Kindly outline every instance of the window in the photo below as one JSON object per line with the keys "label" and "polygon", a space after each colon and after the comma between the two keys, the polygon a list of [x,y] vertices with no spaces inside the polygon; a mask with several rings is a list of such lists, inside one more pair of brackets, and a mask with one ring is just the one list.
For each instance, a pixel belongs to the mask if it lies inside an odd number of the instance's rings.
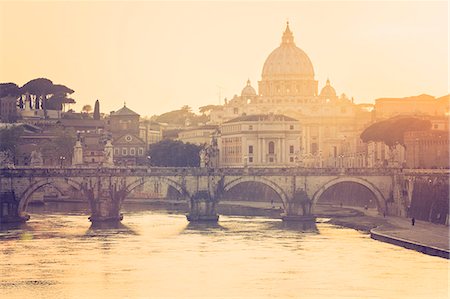
{"label": "window", "polygon": [[127,156],[128,154],[128,149],[126,148],[122,148],[122,156]]}
{"label": "window", "polygon": [[294,162],[294,157],[290,157],[289,161],[290,159],[290,162]]}
{"label": "window", "polygon": [[270,163],[273,163],[274,162],[274,158],[272,157],[270,157],[269,160]]}
{"label": "window", "polygon": [[248,160],[249,163],[253,163],[253,157],[249,157]]}
{"label": "window", "polygon": [[290,145],[289,149],[289,153],[292,154],[294,153],[294,146],[292,145]]}
{"label": "window", "polygon": [[144,149],[143,148],[139,148],[138,150],[138,154],[139,156],[143,156],[144,154]]}
{"label": "window", "polygon": [[133,156],[136,154],[135,149],[136,148],[130,148],[130,155]]}
{"label": "window", "polygon": [[312,143],[311,146],[311,152],[313,155],[317,154],[318,150],[318,144],[316,143]]}
{"label": "window", "polygon": [[120,153],[120,152],[119,148],[115,148],[114,151],[114,155],[119,155]]}
{"label": "window", "polygon": [[248,148],[248,152],[249,154],[253,154],[253,145],[250,145]]}
{"label": "window", "polygon": [[239,113],[239,109],[237,108],[233,108],[233,112],[234,114],[238,114]]}
{"label": "window", "polygon": [[269,141],[268,148],[269,154],[274,154],[275,150],[274,143],[272,140],[270,143]]}
{"label": "window", "polygon": [[294,125],[290,125],[289,129],[292,130],[294,130]]}
{"label": "window", "polygon": [[249,125],[249,130],[253,130],[253,125]]}

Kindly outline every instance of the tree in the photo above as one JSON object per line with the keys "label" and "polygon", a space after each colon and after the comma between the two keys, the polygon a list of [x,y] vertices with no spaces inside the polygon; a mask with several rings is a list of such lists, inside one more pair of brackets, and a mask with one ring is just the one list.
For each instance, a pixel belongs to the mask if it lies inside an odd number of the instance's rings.
{"label": "tree", "polygon": [[209,117],[205,115],[197,115],[192,112],[190,106],[184,105],[181,109],[168,112],[154,118],[155,122],[166,123],[183,127],[185,126],[187,122],[194,126],[200,123],[206,123],[209,119]]}
{"label": "tree", "polygon": [[90,105],[84,105],[82,108],[82,112],[86,113],[90,113],[88,112],[92,111],[92,106]]}
{"label": "tree", "polygon": [[17,96],[17,98],[20,94],[20,88],[14,83],[0,83],[0,98],[2,98],[8,96]]}
{"label": "tree", "polygon": [[72,104],[77,102],[73,99],[68,97],[68,95],[73,93],[75,91],[71,89],[64,85],[59,84],[55,84],[52,88],[52,96],[48,99],[47,108],[53,110],[63,110],[66,103],[67,104]]}
{"label": "tree", "polygon": [[22,135],[24,130],[22,126],[12,126],[14,127],[9,127],[0,129],[0,151],[7,152],[14,158],[16,156],[17,152],[17,147],[19,143],[21,135]]}
{"label": "tree", "polygon": [[99,100],[96,100],[94,108],[94,113],[93,117],[95,120],[99,120],[100,118],[100,113]]}
{"label": "tree", "polygon": [[211,111],[222,107],[221,105],[208,105],[200,107],[199,108],[199,112],[202,114],[209,114]]}
{"label": "tree", "polygon": [[368,127],[362,132],[360,136],[363,142],[367,142],[372,141],[379,142],[383,142],[387,145],[392,149],[396,144],[400,144],[405,146],[403,137],[405,132],[412,131],[416,131],[427,130],[431,129],[431,123],[429,120],[425,120],[414,117],[397,117],[377,122],[373,124]]}
{"label": "tree", "polygon": [[51,80],[44,78],[38,78],[30,81],[25,84],[21,88],[21,93],[28,93],[36,97],[35,109],[42,108],[44,111],[44,115],[47,119],[47,96],[53,93],[53,83]]}
{"label": "tree", "polygon": [[175,141],[166,139],[159,142],[151,145],[149,152],[149,156],[151,157],[150,163],[154,166],[171,167],[198,167],[200,163],[199,153],[202,148],[203,147],[188,143],[186,144],[180,141]]}
{"label": "tree", "polygon": [[58,110],[62,110],[64,104],[69,103],[75,103],[75,100],[71,98],[68,98],[68,94],[71,94],[75,91],[71,89],[64,85],[58,84],[54,84],[51,80],[44,78],[38,78],[30,81],[25,84],[19,89],[22,94],[28,93],[36,97],[35,104],[35,109],[43,109],[45,117],[47,118],[47,109]]}
{"label": "tree", "polygon": [[55,133],[56,137],[50,142],[45,143],[41,148],[41,151],[45,157],[52,157],[57,159],[60,157],[64,157],[66,161],[70,161],[72,157],[73,153],[73,149],[76,141],[76,132],[73,130],[56,130]]}

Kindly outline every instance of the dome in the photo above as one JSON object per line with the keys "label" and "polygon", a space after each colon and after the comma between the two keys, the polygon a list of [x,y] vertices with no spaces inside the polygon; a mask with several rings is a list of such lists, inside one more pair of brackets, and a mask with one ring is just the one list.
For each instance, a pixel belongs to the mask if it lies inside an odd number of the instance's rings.
{"label": "dome", "polygon": [[251,84],[250,80],[247,80],[247,84],[243,89],[241,93],[242,98],[243,97],[248,96],[256,96],[256,92],[254,88],[251,85]]}
{"label": "dome", "polygon": [[329,98],[335,98],[336,96],[336,92],[334,88],[330,85],[330,81],[331,80],[327,79],[326,84],[322,89],[320,93],[321,98],[322,97]]}
{"label": "dome", "polygon": [[273,51],[267,58],[263,67],[262,76],[264,78],[290,77],[295,78],[303,78],[314,79],[314,71],[312,63],[306,53],[295,45],[293,35],[289,27],[289,22],[287,26],[282,38],[282,42],[280,46]]}

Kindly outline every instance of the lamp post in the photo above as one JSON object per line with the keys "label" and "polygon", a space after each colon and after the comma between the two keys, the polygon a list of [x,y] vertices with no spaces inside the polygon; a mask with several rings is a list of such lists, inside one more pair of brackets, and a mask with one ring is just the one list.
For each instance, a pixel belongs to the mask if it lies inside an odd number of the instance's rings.
{"label": "lamp post", "polygon": [[145,158],[147,158],[148,165],[150,168],[151,164],[151,156],[149,155]]}
{"label": "lamp post", "polygon": [[64,167],[63,166],[63,161],[67,158],[65,156],[61,156],[59,157],[60,163],[60,168]]}

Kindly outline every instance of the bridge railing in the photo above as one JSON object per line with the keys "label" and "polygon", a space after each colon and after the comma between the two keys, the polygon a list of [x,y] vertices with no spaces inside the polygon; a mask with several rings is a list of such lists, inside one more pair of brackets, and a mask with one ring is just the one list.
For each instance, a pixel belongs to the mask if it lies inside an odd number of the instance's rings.
{"label": "bridge railing", "polygon": [[[311,168],[289,167],[272,167],[268,168],[256,167],[226,168],[210,168],[188,167],[146,167],[142,166],[124,167],[27,167],[22,166],[13,168],[0,168],[0,176],[12,176],[16,177],[25,176],[113,176],[149,176],[158,175],[162,176],[191,175],[252,175],[263,176],[268,175],[306,176],[331,175],[335,176],[346,175],[391,175],[402,172],[402,169],[385,168]],[[407,170],[412,173],[417,170]],[[427,170],[420,170],[425,172]]]}

